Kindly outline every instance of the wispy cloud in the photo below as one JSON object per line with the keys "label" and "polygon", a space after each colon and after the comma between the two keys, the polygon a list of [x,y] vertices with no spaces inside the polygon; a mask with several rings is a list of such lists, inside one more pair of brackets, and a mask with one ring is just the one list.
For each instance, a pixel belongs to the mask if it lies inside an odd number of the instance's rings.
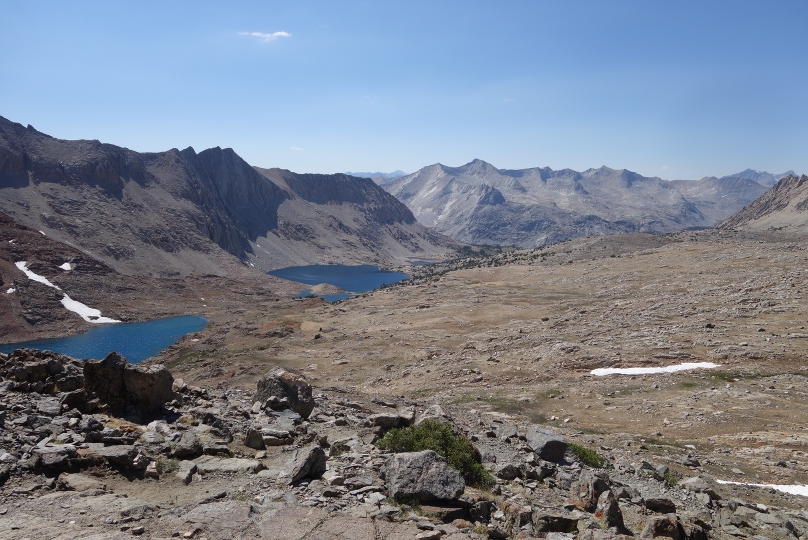
{"label": "wispy cloud", "polygon": [[296,146],[291,146],[290,149],[296,151],[301,151],[304,149]]}
{"label": "wispy cloud", "polygon": [[664,165],[660,168],[663,170],[667,170],[668,168],[668,166],[666,165]]}
{"label": "wispy cloud", "polygon": [[251,32],[238,32],[239,35],[254,37],[258,38],[262,41],[267,42],[272,41],[280,37],[291,37],[290,33],[283,31],[279,31],[273,33]]}

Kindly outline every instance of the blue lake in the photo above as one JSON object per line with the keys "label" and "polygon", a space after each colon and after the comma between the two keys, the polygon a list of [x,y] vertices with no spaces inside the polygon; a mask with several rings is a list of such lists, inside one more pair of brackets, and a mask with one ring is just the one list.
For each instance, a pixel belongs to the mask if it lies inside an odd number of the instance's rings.
{"label": "blue lake", "polygon": [[[339,265],[311,265],[307,266],[289,267],[268,272],[270,275],[297,282],[312,285],[327,283],[341,288],[350,293],[360,293],[370,291],[384,285],[398,282],[409,278],[408,274],[382,270],[378,266],[364,265],[353,266]],[[334,294],[321,296],[326,300],[331,302],[348,298],[352,294]],[[310,290],[301,291],[297,296],[302,297],[312,295]]]}
{"label": "blue lake", "polygon": [[9,353],[18,348],[32,348],[57,352],[76,358],[89,359],[103,359],[109,353],[115,351],[122,355],[131,363],[136,363],[156,355],[164,349],[174,344],[186,334],[204,329],[207,323],[207,318],[195,316],[178,316],[158,320],[143,322],[107,324],[92,327],[89,331],[83,334],[64,338],[44,339],[18,343],[0,345],[0,352]]}

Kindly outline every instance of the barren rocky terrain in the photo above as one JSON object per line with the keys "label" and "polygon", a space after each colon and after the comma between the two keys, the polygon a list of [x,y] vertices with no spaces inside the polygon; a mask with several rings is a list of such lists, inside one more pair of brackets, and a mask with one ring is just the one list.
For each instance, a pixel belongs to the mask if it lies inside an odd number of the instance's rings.
{"label": "barren rocky terrain", "polygon": [[[604,474],[628,530],[636,535],[685,537],[801,537],[806,531],[805,497],[768,488],[718,483],[797,485],[808,481],[804,402],[806,376],[805,349],[805,251],[800,237],[718,231],[662,236],[639,235],[577,240],[540,250],[518,251],[423,269],[421,277],[334,305],[318,299],[293,300],[257,299],[236,310],[222,296],[198,310],[212,322],[145,366],[166,366],[180,383],[181,399],[158,419],[168,427],[146,424],[147,419],[85,413],[109,428],[137,433],[135,445],[149,463],[170,463],[154,477],[104,459],[121,441],[85,443],[89,438],[73,428],[77,456],[102,456],[61,470],[41,466],[12,471],[0,497],[7,537],[64,536],[101,538],[136,535],[201,537],[402,538],[541,536],[560,534],[572,538],[571,519],[578,535],[620,534],[578,496],[592,484],[591,473]],[[383,471],[390,456],[370,443],[388,428],[425,414],[449,421],[478,447],[483,465],[500,478],[493,491],[467,487],[460,499],[411,507],[394,502]],[[275,365],[298,371],[312,386],[316,406],[309,420],[280,429],[284,413],[254,408],[257,380]],[[591,468],[572,454],[543,468],[526,438],[536,426],[602,455],[607,469]],[[29,424],[39,397],[6,388],[6,433],[43,433]],[[292,456],[315,447],[326,449],[326,474],[291,485],[280,479]],[[653,367],[707,361],[718,368],[663,374],[593,376],[591,369],[607,367]],[[176,450],[184,428],[194,430],[203,445],[186,458]],[[246,447],[251,426],[263,434],[266,450]],[[152,449],[142,436],[160,429],[166,445]],[[658,499],[670,500],[678,517],[653,512]],[[476,513],[485,499],[495,504],[486,518]],[[332,443],[345,440],[351,450],[342,458]],[[195,465],[188,484],[176,474]],[[26,457],[16,447],[15,463]]]}
{"label": "barren rocky terrain", "polygon": [[[808,482],[808,434],[806,430],[806,253],[804,233],[779,231],[738,231],[729,228],[658,236],[639,234],[579,239],[543,248],[456,260],[428,267],[407,267],[411,280],[332,305],[319,299],[292,299],[299,286],[263,275],[132,281],[136,318],[190,312],[209,317],[209,326],[121,376],[117,359],[106,361],[112,374],[69,359],[24,351],[2,358],[0,389],[0,537],[17,538],[455,538],[614,538],[624,536],[686,538],[805,538],[808,528],[804,482]],[[121,277],[36,232],[7,223],[18,239],[4,247],[3,286],[27,287],[44,315],[61,308],[43,285],[26,279],[10,262],[24,256],[35,270],[77,296],[92,289],[89,277],[109,288]],[[426,420],[445,422],[474,445],[479,460],[496,480],[484,487],[464,483],[435,455],[393,453],[374,444],[390,429]],[[704,361],[717,367],[667,373],[596,376],[594,368],[668,367]],[[119,318],[125,306],[98,295],[84,300]],[[571,444],[562,455],[546,454],[544,434]],[[267,373],[280,365],[293,392],[279,387]],[[5,340],[24,335],[22,324],[6,327]],[[78,264],[71,272],[56,271],[65,256]],[[53,321],[49,333],[73,327]],[[109,393],[121,379],[127,391]]]}

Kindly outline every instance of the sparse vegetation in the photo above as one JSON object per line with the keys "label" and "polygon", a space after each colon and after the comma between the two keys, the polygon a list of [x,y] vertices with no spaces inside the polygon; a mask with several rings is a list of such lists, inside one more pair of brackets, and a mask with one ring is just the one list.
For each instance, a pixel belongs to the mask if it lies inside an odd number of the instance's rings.
{"label": "sparse vegetation", "polygon": [[605,458],[596,451],[574,443],[569,443],[568,448],[576,457],[581,462],[589,466],[597,468],[603,468],[606,462]]}
{"label": "sparse vegetation", "polygon": [[158,458],[157,463],[157,469],[159,474],[168,474],[177,471],[179,468],[179,463],[177,459]]}
{"label": "sparse vegetation", "polygon": [[379,448],[396,452],[415,452],[427,450],[432,450],[447,460],[448,464],[461,473],[468,484],[480,487],[489,487],[496,481],[482,466],[476,458],[476,453],[472,445],[463,435],[454,432],[450,424],[433,420],[426,420],[418,425],[405,428],[391,429],[383,438],[375,443]]}

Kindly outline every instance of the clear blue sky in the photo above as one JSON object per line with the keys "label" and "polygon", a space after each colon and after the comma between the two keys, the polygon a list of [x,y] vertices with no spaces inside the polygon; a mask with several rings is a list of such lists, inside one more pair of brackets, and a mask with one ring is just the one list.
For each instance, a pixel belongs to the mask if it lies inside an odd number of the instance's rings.
{"label": "clear blue sky", "polygon": [[457,166],[479,157],[501,168],[545,167],[582,169],[606,165],[670,179],[729,174],[747,168],[808,173],[808,4],[801,0],[731,1],[571,0],[543,1],[298,1],[212,2],[175,0],[166,2],[0,0],[0,115],[57,137],[97,139],[143,152],[176,148],[231,147],[251,164],[311,172],[414,170],[436,162]]}

